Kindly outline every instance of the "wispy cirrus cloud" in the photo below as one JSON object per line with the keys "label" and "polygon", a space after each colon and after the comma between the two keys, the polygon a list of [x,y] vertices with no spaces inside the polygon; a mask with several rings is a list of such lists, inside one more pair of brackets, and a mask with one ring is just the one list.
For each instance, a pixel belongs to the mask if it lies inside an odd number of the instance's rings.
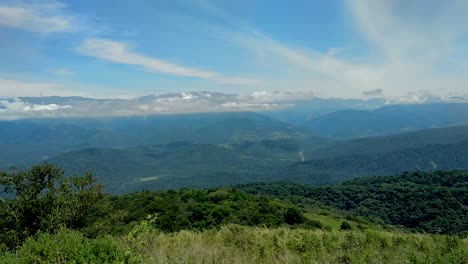
{"label": "wispy cirrus cloud", "polygon": [[331,48],[326,52],[321,52],[305,48],[294,47],[273,39],[266,35],[255,30],[227,35],[229,39],[248,50],[256,57],[258,62],[266,68],[271,68],[277,75],[269,77],[277,79],[274,86],[269,88],[275,90],[281,90],[286,85],[297,91],[312,90],[321,96],[358,97],[362,91],[378,85],[381,78],[377,69],[370,63],[359,63],[352,60],[341,59],[337,56],[338,50],[335,48]]}
{"label": "wispy cirrus cloud", "polygon": [[265,88],[271,90],[281,90],[287,87],[292,90],[314,90],[318,96],[329,97],[361,98],[366,96],[367,91],[384,90],[386,96],[394,98],[411,96],[415,94],[442,96],[468,95],[468,71],[467,54],[463,44],[468,36],[467,19],[468,2],[455,0],[447,1],[414,1],[394,0],[384,1],[362,0],[349,0],[345,2],[345,7],[349,13],[350,25],[354,25],[357,34],[362,36],[366,45],[364,54],[354,53],[355,49],[363,48],[354,46],[330,47],[326,52],[305,46],[292,45],[258,30],[254,25],[248,26],[239,18],[235,18],[209,0],[198,0],[199,7],[234,26],[230,29],[220,31],[225,38],[252,53],[259,68],[267,69],[275,74],[261,76],[272,84]]}
{"label": "wispy cirrus cloud", "polygon": [[48,2],[50,3],[36,4],[31,4],[27,5],[23,4],[12,5],[0,4],[0,26],[15,28],[18,28],[32,32],[43,33],[69,32],[77,30],[73,16],[63,15],[63,5],[57,2]]}
{"label": "wispy cirrus cloud", "polygon": [[378,89],[384,89],[389,95],[398,96],[404,94],[408,95],[421,94],[433,94],[438,96],[457,95],[468,95],[468,78],[466,78],[468,71],[467,55],[461,39],[468,37],[468,18],[465,14],[468,9],[468,2],[455,0],[445,1],[416,1],[410,2],[402,0],[383,1],[361,0],[349,0],[348,5],[357,29],[368,41],[378,56],[374,74],[379,76]]}
{"label": "wispy cirrus cloud", "polygon": [[97,38],[85,39],[77,49],[78,52],[84,55],[104,60],[121,64],[133,65],[143,67],[145,70],[157,73],[196,78],[209,80],[224,84],[254,85],[253,86],[264,84],[261,80],[244,77],[236,77],[226,76],[218,72],[190,67],[184,66],[142,54],[132,50],[132,48],[129,44],[109,39]]}

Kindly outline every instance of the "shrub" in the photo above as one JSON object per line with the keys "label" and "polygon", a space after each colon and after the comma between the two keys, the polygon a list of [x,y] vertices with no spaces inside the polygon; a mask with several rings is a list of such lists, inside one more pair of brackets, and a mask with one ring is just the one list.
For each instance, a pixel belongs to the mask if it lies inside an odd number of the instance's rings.
{"label": "shrub", "polygon": [[95,180],[90,173],[82,176],[65,177],[63,171],[53,165],[39,165],[23,171],[15,171],[11,173],[0,172],[0,241],[10,249],[20,245],[27,238],[39,232],[53,232],[62,227],[77,229],[85,227],[87,218],[96,211],[104,195],[102,185],[95,185]]}
{"label": "shrub", "polygon": [[343,230],[352,230],[352,226],[349,222],[345,221],[344,220],[341,224],[340,229]]}
{"label": "shrub", "polygon": [[117,244],[115,240],[110,237],[100,238],[92,240],[87,238],[80,232],[66,229],[61,229],[55,234],[49,234],[45,233],[41,234],[36,238],[28,238],[18,250],[16,255],[15,262],[20,263],[138,263],[138,258]]}

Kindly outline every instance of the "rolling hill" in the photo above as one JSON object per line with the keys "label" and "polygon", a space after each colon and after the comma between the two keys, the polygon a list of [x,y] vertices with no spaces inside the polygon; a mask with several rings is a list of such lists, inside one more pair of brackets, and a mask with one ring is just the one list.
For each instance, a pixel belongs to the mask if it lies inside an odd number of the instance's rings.
{"label": "rolling hill", "polygon": [[252,194],[267,195],[276,198],[295,201],[304,207],[317,204],[316,202],[351,212],[357,216],[364,216],[368,218],[381,219],[385,223],[425,232],[467,235],[468,225],[468,191],[468,171],[436,171],[431,173],[417,172],[408,172],[393,176],[365,177],[330,186],[315,186],[304,184],[298,184],[282,182],[274,183],[258,183],[236,186],[240,189]]}
{"label": "rolling hill", "polygon": [[397,174],[406,171],[423,170],[421,171],[442,170],[468,170],[468,140],[461,143],[442,145],[430,145],[414,148],[403,149],[391,152],[362,155],[353,155],[341,156],[333,158],[309,160],[302,162],[298,162],[283,169],[278,177],[284,180],[306,183],[317,184],[326,184],[339,182],[362,176],[388,175]]}
{"label": "rolling hill", "polygon": [[177,142],[164,145],[142,146],[122,148],[88,148],[69,152],[48,160],[47,163],[58,165],[69,174],[82,174],[91,170],[97,177],[99,181],[105,184],[107,191],[115,193],[129,192],[144,189],[165,189],[185,187],[198,187],[215,186],[261,180],[266,180],[278,169],[300,159],[281,159],[249,156],[229,146],[206,144],[198,144],[186,142]]}
{"label": "rolling hill", "polygon": [[322,147],[313,149],[311,148],[307,148],[305,153],[306,159],[320,159],[351,155],[360,155],[380,153],[385,153],[404,149],[415,148],[429,145],[439,144],[437,145],[454,144],[459,143],[464,141],[468,141],[468,126],[453,126],[455,127],[427,129],[401,134],[387,136],[371,137],[342,141],[329,142]]}
{"label": "rolling hill", "polygon": [[[393,151],[384,145],[385,152],[377,152],[379,145],[375,146],[376,153],[364,154],[350,154],[327,158],[304,160],[303,146],[298,144],[302,140],[269,140],[240,142],[227,145],[201,144],[186,142],[178,142],[162,145],[149,145],[120,148],[86,148],[59,155],[46,161],[60,166],[69,174],[81,174],[89,170],[94,172],[98,179],[106,185],[109,192],[122,193],[144,189],[166,189],[188,187],[202,188],[250,182],[283,180],[315,184],[326,184],[339,182],[362,176],[398,174],[404,171],[421,170],[425,171],[438,170],[468,169],[468,140],[452,144],[422,144],[431,142],[451,143],[464,138],[460,136],[450,140],[439,140],[435,137],[426,141],[421,141],[413,147],[401,145]],[[432,131],[424,131],[412,136],[423,135]],[[408,138],[403,135],[402,144]],[[310,140],[308,144],[313,145],[314,140]],[[460,133],[465,129],[460,127]],[[348,150],[346,145],[342,148]]]}
{"label": "rolling hill", "polygon": [[233,112],[231,113],[215,113],[129,117],[99,118],[84,118],[26,119],[10,121],[0,121],[0,148],[4,151],[0,152],[0,168],[33,164],[65,152],[79,149],[97,147],[126,147],[142,145],[164,144],[175,141],[190,141],[207,144],[218,144],[252,140],[307,137],[309,132],[305,130],[259,114],[247,112]]}

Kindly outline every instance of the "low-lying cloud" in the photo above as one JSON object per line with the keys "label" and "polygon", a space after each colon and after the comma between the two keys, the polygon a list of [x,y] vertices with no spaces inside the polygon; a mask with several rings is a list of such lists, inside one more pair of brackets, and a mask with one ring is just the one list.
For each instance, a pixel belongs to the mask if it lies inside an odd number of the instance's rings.
{"label": "low-lying cloud", "polygon": [[6,99],[0,100],[0,119],[12,119],[30,117],[42,116],[46,117],[51,116],[56,116],[56,112],[60,110],[70,109],[73,107],[69,105],[47,104],[36,104],[23,101],[17,97],[13,99]]}
{"label": "low-lying cloud", "polygon": [[264,111],[281,109],[293,106],[295,101],[304,100],[313,98],[313,92],[304,92],[295,94],[288,92],[271,92],[263,91],[247,95],[229,94],[210,92],[191,92],[157,95],[153,95],[132,99],[96,99],[76,97],[26,97],[0,100],[0,119],[12,119],[38,117],[94,117],[117,116],[148,115],[161,114],[174,114],[204,112],[249,111]]}
{"label": "low-lying cloud", "polygon": [[[313,91],[292,92],[276,91],[272,92],[262,91],[244,95],[202,91],[200,92],[187,92],[145,96],[132,99],[98,99],[79,97],[25,97],[0,99],[0,120],[8,120],[25,118],[48,117],[102,117],[125,116],[139,116],[165,114],[180,114],[191,113],[248,111],[259,112],[277,110],[304,106],[310,104],[314,104],[313,100],[317,99],[323,103],[325,99],[315,98]],[[438,97],[428,92],[410,93],[401,97],[388,98],[382,101],[382,105],[395,104],[416,104],[450,102],[457,103],[468,102],[468,98],[460,97]],[[380,91],[370,91],[369,94],[378,94]],[[331,99],[330,104],[335,104],[337,99]],[[367,104],[363,99],[362,103]]]}

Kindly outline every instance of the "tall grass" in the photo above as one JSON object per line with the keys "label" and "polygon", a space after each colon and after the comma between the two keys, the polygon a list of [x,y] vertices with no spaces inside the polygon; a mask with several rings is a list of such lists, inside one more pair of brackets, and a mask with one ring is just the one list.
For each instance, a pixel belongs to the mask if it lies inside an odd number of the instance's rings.
{"label": "tall grass", "polygon": [[231,225],[223,227],[219,230],[211,230],[202,232],[186,231],[171,234],[154,231],[143,233],[120,239],[121,244],[140,256],[143,263],[309,263],[468,263],[468,241],[454,237],[446,236],[415,234],[368,230],[364,231],[329,231],[280,228],[274,229],[246,227]]}
{"label": "tall grass", "polygon": [[126,236],[89,239],[76,231],[62,229],[57,234],[42,234],[35,238],[30,238],[15,253],[7,252],[0,257],[0,263],[199,263],[319,263],[468,263],[468,240],[450,236],[410,234],[393,231],[366,230],[344,231],[334,230],[330,231],[281,228],[270,229],[229,225],[216,230],[198,231],[183,231],[175,233],[162,233],[151,228],[151,223],[144,221]]}

